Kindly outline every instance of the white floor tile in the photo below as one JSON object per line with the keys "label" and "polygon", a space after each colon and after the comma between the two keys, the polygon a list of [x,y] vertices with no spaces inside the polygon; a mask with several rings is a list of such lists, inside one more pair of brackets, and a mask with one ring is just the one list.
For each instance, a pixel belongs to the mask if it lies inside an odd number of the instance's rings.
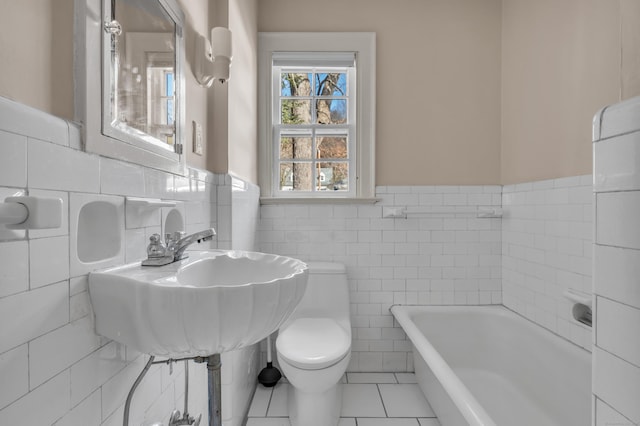
{"label": "white floor tile", "polygon": [[434,418],[420,418],[418,419],[420,426],[440,426],[438,419]]}
{"label": "white floor tile", "polygon": [[389,417],[436,417],[417,384],[380,384],[379,386],[386,412]]}
{"label": "white floor tile", "polygon": [[369,418],[363,419],[359,418],[357,421],[357,426],[419,426],[417,419],[413,418]]}
{"label": "white floor tile", "polygon": [[374,384],[343,384],[343,403],[341,417],[387,417],[379,395],[378,387]]}
{"label": "white floor tile", "polygon": [[415,375],[415,373],[395,373],[396,378],[398,383],[404,384],[405,383],[417,383],[417,379]]}
{"label": "white floor tile", "polygon": [[290,423],[288,417],[282,418],[275,418],[249,418],[247,422],[246,426],[290,426]]}
{"label": "white floor tile", "polygon": [[254,394],[252,402],[248,413],[248,417],[266,417],[268,408],[272,393],[273,388],[267,388],[261,385],[258,385]]}
{"label": "white floor tile", "polygon": [[397,383],[393,373],[347,373],[347,377],[348,383],[366,383],[370,384],[387,383]]}
{"label": "white floor tile", "polygon": [[271,397],[271,401],[269,405],[267,416],[270,417],[288,417],[288,406],[287,402],[288,396],[288,389],[290,385],[286,383],[279,383],[273,388],[273,392]]}
{"label": "white floor tile", "polygon": [[[343,407],[338,426],[440,426],[431,409],[415,381],[415,375],[411,373],[349,373],[342,378],[349,381],[343,385]],[[249,410],[247,426],[291,426],[288,417],[288,398],[289,384],[281,381],[275,388],[268,388],[258,385]]]}

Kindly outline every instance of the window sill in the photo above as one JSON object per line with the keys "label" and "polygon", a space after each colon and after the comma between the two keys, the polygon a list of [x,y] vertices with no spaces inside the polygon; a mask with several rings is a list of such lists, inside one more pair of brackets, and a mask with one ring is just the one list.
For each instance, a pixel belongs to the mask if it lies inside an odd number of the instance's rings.
{"label": "window sill", "polygon": [[379,198],[348,198],[326,197],[271,197],[260,197],[260,204],[264,205],[283,204],[337,204],[341,205],[348,204],[374,204],[382,200]]}

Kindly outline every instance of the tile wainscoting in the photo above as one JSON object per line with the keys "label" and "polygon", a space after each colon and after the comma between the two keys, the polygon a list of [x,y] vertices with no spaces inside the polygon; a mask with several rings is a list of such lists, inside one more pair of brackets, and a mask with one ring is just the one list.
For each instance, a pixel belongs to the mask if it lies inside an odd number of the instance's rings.
{"label": "tile wainscoting", "polygon": [[[561,296],[568,287],[591,293],[592,198],[591,175],[506,186],[379,186],[375,194],[381,201],[375,205],[316,204],[258,205],[258,188],[230,176],[222,176],[192,169],[188,176],[179,176],[81,152],[79,130],[74,124],[0,98],[0,197],[26,193],[63,198],[65,215],[61,229],[28,232],[0,229],[0,268],[0,374],[5,379],[0,387],[0,424],[120,425],[125,396],[145,361],[145,356],[94,334],[85,274],[74,275],[71,265],[70,202],[80,194],[104,194],[117,197],[136,196],[180,201],[188,233],[213,225],[218,230],[217,247],[258,250],[297,257],[307,261],[337,261],[346,263],[350,279],[353,335],[353,354],[349,372],[404,372],[413,370],[410,344],[387,310],[393,304],[503,304],[577,344],[590,349],[590,330],[572,321],[569,302]],[[182,408],[183,381],[180,367],[171,376],[167,367],[154,367],[139,389],[132,412],[135,420],[167,420],[170,407]],[[224,414],[233,424],[242,423],[260,364],[256,347],[223,357]],[[160,231],[161,220],[160,215],[125,228],[124,260],[135,261],[143,256],[149,234]],[[192,365],[191,413],[206,412],[205,369]],[[385,207],[403,207],[424,212],[403,218],[383,218]],[[479,218],[472,212],[479,207],[504,208],[503,218]]]}
{"label": "tile wainscoting", "polygon": [[594,426],[620,425],[629,426],[640,424],[640,318],[640,228],[637,221],[640,216],[640,159],[638,155],[640,144],[640,98],[636,98],[603,109],[594,122],[594,174],[595,203],[594,298],[596,313],[594,326],[593,389]]}
{"label": "tile wainscoting", "polygon": [[[75,426],[122,425],[124,398],[146,362],[147,356],[95,334],[86,274],[74,274],[72,265],[70,207],[74,199],[89,194],[107,194],[123,200],[125,196],[145,197],[179,201],[187,233],[214,226],[220,235],[210,245],[226,248],[252,249],[257,221],[258,188],[231,177],[190,169],[187,176],[179,176],[79,151],[80,132],[76,125],[14,102],[0,98],[0,199],[16,194],[25,194],[58,197],[64,202],[62,227],[50,230],[10,231],[0,226],[0,413],[0,424],[56,425]],[[131,424],[155,421],[167,422],[172,408],[183,409],[184,381],[182,364],[176,364],[171,375],[168,366],[154,366],[136,391],[131,410]],[[258,345],[248,349],[222,355],[223,415],[227,424],[242,425],[254,389],[259,360]],[[152,233],[161,232],[161,215],[159,211],[144,220],[126,223],[124,231],[124,260],[135,261],[145,257],[148,238]],[[207,413],[206,366],[190,363],[190,414]],[[235,203],[240,210],[253,203],[255,213],[231,217]]]}
{"label": "tile wainscoting", "polygon": [[[306,261],[336,261],[346,264],[350,281],[353,336],[352,358],[347,371],[386,372],[412,371],[413,367],[410,344],[401,328],[395,325],[388,308],[394,304],[501,304],[501,222],[499,218],[479,218],[472,212],[479,207],[501,207],[501,186],[388,186],[376,188],[376,195],[381,201],[374,205],[308,204],[262,205],[258,236],[260,250],[301,258]],[[402,207],[427,213],[411,214],[406,218],[383,218],[383,207]]]}
{"label": "tile wainscoting", "polygon": [[578,290],[588,295],[592,294],[593,208],[592,174],[521,184],[504,186],[503,191],[502,248],[502,296],[504,305],[555,333],[590,351],[591,347],[591,328],[577,322],[572,318],[572,302],[563,296],[563,292],[568,289]]}
{"label": "tile wainscoting", "polygon": [[[569,287],[591,295],[592,208],[592,175],[574,177],[504,186],[377,186],[376,195],[381,201],[375,205],[313,204],[262,205],[258,237],[260,250],[297,257],[307,261],[338,261],[347,265],[350,280],[353,335],[352,360],[347,371],[376,371],[387,372],[412,371],[413,367],[410,344],[387,310],[393,304],[503,304],[529,319],[590,351],[591,329],[572,320],[571,303],[561,294]],[[384,207],[403,207],[422,214],[411,214],[406,218],[383,218]],[[503,218],[479,218],[471,212],[477,209],[503,207]]]}

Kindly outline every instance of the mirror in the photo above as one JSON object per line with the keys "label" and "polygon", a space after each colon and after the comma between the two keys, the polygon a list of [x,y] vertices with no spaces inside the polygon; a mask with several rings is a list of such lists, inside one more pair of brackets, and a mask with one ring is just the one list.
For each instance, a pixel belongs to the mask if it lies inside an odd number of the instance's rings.
{"label": "mirror", "polygon": [[[81,21],[81,29],[85,37],[79,37],[84,46],[77,50],[76,68],[79,72],[80,88],[76,101],[76,113],[83,125],[85,150],[99,154],[169,171],[183,171],[185,164],[182,148],[184,120],[184,98],[185,88],[183,71],[184,63],[183,14],[175,0],[81,0],[76,2],[76,19]],[[101,84],[95,84],[101,76]]]}
{"label": "mirror", "polygon": [[139,137],[156,146],[174,151],[175,131],[175,118],[176,34],[176,23],[161,3],[156,0],[115,0],[105,3],[109,6],[106,15],[112,17],[109,33],[105,34],[105,63],[109,64],[111,78],[103,80],[104,98],[109,100],[104,116],[103,131],[107,134],[116,137],[134,138]]}

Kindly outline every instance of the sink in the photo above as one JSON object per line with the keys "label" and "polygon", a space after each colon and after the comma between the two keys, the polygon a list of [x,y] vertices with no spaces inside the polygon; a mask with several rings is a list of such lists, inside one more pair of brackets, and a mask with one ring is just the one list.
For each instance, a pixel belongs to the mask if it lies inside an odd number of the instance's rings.
{"label": "sink", "polygon": [[143,266],[138,262],[96,271],[89,274],[89,292],[96,320],[96,333],[127,345],[141,352],[157,356],[176,358],[207,356],[241,348],[258,342],[276,330],[296,307],[305,292],[308,274],[307,265],[301,261],[287,257],[269,254],[243,251],[208,250],[189,252],[189,258],[160,267]]}

